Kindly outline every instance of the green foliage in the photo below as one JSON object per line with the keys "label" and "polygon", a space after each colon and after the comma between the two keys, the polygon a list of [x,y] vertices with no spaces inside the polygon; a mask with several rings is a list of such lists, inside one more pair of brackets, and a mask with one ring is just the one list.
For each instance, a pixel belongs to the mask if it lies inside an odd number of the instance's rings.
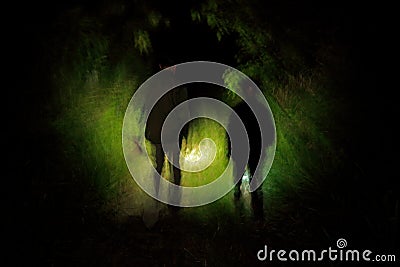
{"label": "green foliage", "polygon": [[151,50],[151,43],[150,38],[148,32],[140,29],[134,32],[134,46],[139,50],[141,54],[149,54],[149,53]]}
{"label": "green foliage", "polygon": [[236,94],[238,89],[240,88],[240,82],[245,78],[236,71],[227,70],[222,77],[224,81],[224,85],[231,90],[226,90],[224,93],[224,101],[229,105],[233,107],[241,101],[241,98]]}
{"label": "green foliage", "polygon": [[154,11],[150,11],[148,15],[148,19],[149,23],[151,26],[151,27],[155,27],[159,26],[159,24],[162,19],[162,15],[158,12]]}
{"label": "green foliage", "polygon": [[[255,80],[264,83],[269,87],[275,83],[285,81],[291,75],[295,75],[309,71],[309,62],[306,62],[303,53],[302,55],[303,48],[292,44],[282,36],[281,29],[273,23],[275,16],[268,17],[262,12],[259,13],[257,7],[262,1],[255,0],[249,1],[236,0],[232,1],[210,0],[201,5],[200,8],[191,10],[191,16],[193,21],[206,23],[210,28],[214,30],[219,41],[226,37],[234,40],[238,51],[235,56],[238,66],[242,71]],[[293,30],[293,40],[297,37],[297,32]]]}
{"label": "green foliage", "polygon": [[99,72],[104,70],[109,48],[110,40],[102,31],[103,26],[101,22],[96,19],[84,15],[82,10],[78,8],[70,11],[60,18],[55,25],[56,34],[53,39],[52,50],[48,52],[54,53],[53,57],[57,58],[57,66],[53,66],[55,70],[59,71],[54,74],[61,76],[60,78],[67,78],[70,74],[76,79],[83,82],[91,72],[95,71]]}

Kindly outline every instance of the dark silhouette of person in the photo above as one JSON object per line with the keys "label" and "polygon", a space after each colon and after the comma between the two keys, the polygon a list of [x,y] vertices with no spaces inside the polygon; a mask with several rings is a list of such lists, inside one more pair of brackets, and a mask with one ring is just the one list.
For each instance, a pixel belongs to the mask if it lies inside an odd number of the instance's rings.
{"label": "dark silhouette of person", "polygon": [[[261,136],[260,127],[256,118],[252,110],[246,102],[242,101],[233,107],[234,112],[239,116],[245,127],[249,141],[250,150],[249,153],[249,157],[247,165],[250,175],[250,183],[260,159],[261,151]],[[260,185],[258,189],[251,193],[251,204],[253,215],[255,219],[261,221],[264,219],[263,204],[263,193]],[[233,170],[234,181],[239,180],[234,189],[234,200],[236,205],[240,201],[242,193],[240,188],[242,184],[242,178],[243,174],[234,164],[234,172]],[[253,88],[249,86],[243,90],[247,96],[252,97],[254,93]],[[234,163],[237,162],[237,157],[242,155],[236,155],[232,154],[232,159]],[[228,125],[229,131],[236,131],[234,130],[231,123]],[[229,157],[231,154],[231,145],[229,141]]]}
{"label": "dark silhouette of person", "polygon": [[[187,100],[187,89],[184,87],[178,87],[169,91],[164,95],[161,98],[155,105],[150,112],[146,123],[145,136],[155,147],[155,167],[159,175],[161,175],[166,153],[163,149],[161,142],[161,131],[165,120],[169,113],[179,104]],[[178,166],[173,165],[173,184],[179,185],[181,181],[181,171],[178,164]],[[171,162],[173,158],[178,159],[177,163],[179,163],[179,159],[180,151],[170,151],[166,154]],[[160,181],[158,177],[154,177],[154,185],[156,194],[159,195],[160,185]],[[181,145],[183,137],[187,135],[187,126],[184,126],[179,135],[179,145]],[[160,64],[160,68],[168,68],[174,77],[176,68],[163,65]],[[173,140],[172,136],[166,139],[168,143],[168,139]],[[179,199],[181,196],[173,196]]]}

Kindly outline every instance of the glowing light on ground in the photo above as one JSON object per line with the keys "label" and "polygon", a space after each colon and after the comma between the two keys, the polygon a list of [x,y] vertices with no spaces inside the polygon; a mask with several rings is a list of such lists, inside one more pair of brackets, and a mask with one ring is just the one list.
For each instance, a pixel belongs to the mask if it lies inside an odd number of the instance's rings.
{"label": "glowing light on ground", "polygon": [[205,169],[211,165],[215,159],[216,155],[216,144],[212,139],[206,138],[199,143],[201,144],[196,145],[191,148],[187,147],[181,155],[180,161],[182,169],[189,172],[197,172],[201,171]]}

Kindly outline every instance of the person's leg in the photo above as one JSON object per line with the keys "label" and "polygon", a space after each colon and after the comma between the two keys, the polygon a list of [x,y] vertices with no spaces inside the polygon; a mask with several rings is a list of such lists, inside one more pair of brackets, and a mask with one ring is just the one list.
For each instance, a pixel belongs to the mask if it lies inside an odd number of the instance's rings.
{"label": "person's leg", "polygon": [[[171,151],[168,156],[171,162],[176,159],[176,162],[177,166],[176,166],[171,163],[169,163],[172,170],[173,177],[172,182],[176,185],[180,185],[181,181],[181,171],[179,167],[179,157],[180,151]],[[178,204],[176,203],[180,203],[181,195],[179,190],[173,187],[172,186],[170,191],[169,189],[169,197],[173,203]],[[170,208],[174,211],[178,210],[176,206],[170,206]]]}
{"label": "person's leg", "polygon": [[234,189],[234,198],[235,200],[239,200],[241,196],[241,190],[240,188],[242,183],[242,179],[243,173],[240,171],[236,165],[237,164],[237,160],[233,157],[232,156],[233,166],[233,176],[234,182],[238,181],[235,186]]}
{"label": "person's leg", "polygon": [[[176,162],[177,166],[173,165],[172,167],[173,171],[173,181],[175,185],[180,185],[181,183],[181,171],[179,163],[180,154],[180,150],[182,145],[183,138],[188,136],[188,124],[186,124],[182,129],[179,135],[179,150],[176,151],[172,151],[171,154],[172,159],[176,160]],[[171,197],[174,197],[177,202],[180,202],[181,195],[179,190],[173,190],[170,192],[174,195]]]}
{"label": "person's leg", "polygon": [[[260,186],[257,190],[251,193],[251,206],[253,210],[253,213],[254,219],[261,221],[264,220],[264,210],[263,195],[262,186]],[[259,160],[259,155],[256,155],[252,154],[249,159],[249,163],[250,181],[251,182]]]}
{"label": "person's leg", "polygon": [[[156,169],[159,175],[161,175],[162,171],[162,169],[165,157],[165,154],[162,148],[162,145],[160,144],[155,144],[155,152]],[[154,185],[156,194],[158,195],[159,193],[160,180],[159,177],[154,177]]]}
{"label": "person's leg", "polygon": [[[262,185],[258,189],[251,193],[251,204],[253,212],[253,215],[255,219],[256,220],[260,221],[264,220],[263,198],[263,196]],[[257,163],[258,162],[255,162],[250,159],[249,164],[250,180],[250,184],[253,177]]]}
{"label": "person's leg", "polygon": [[235,182],[238,178],[239,180],[235,186],[234,191],[234,198],[235,200],[239,200],[241,196],[241,189],[240,189],[242,182],[242,177],[237,177],[239,176],[236,166],[234,166],[234,176]]}
{"label": "person's leg", "polygon": [[174,184],[179,185],[180,185],[181,181],[181,171],[179,167],[173,166],[174,183]]}
{"label": "person's leg", "polygon": [[177,151],[173,151],[173,156],[178,160],[176,160],[178,165],[177,166],[173,166],[174,182],[174,184],[179,185],[180,185],[181,181],[181,172],[179,164],[180,152],[180,150],[182,146],[183,137],[188,135],[188,127],[186,124],[182,129],[179,135],[179,150]]}
{"label": "person's leg", "polygon": [[[232,174],[233,180],[235,184],[234,191],[234,199],[237,203],[237,200],[239,200],[241,196],[241,192],[240,188],[242,183],[242,179],[243,173],[240,173],[236,165],[237,164],[237,160],[233,155],[231,152],[231,145],[230,138],[231,137],[227,136],[228,142],[228,155],[227,153],[228,160],[231,156],[232,158],[233,166],[233,170]],[[237,184],[236,182],[237,180]]]}
{"label": "person's leg", "polygon": [[234,165],[236,165],[236,161],[234,161],[233,172],[233,176],[234,182],[237,181],[238,181],[235,186],[234,189],[234,203],[235,209],[239,217],[239,218],[243,218],[245,215],[245,209],[244,202],[242,198],[241,186],[242,184],[242,178],[243,174],[240,174],[237,167]]}

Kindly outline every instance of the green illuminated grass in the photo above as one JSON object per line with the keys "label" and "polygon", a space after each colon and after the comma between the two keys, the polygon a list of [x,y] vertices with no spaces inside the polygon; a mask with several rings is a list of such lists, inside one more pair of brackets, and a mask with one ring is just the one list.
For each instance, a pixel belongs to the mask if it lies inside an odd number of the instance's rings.
{"label": "green illuminated grass", "polygon": [[[71,161],[72,168],[76,169],[77,175],[81,176],[85,183],[94,188],[104,200],[109,209],[117,209],[122,205],[128,208],[137,203],[144,194],[133,182],[125,163],[122,151],[122,139],[121,132],[124,113],[131,96],[138,86],[137,78],[133,75],[128,75],[127,67],[122,64],[106,77],[104,73],[89,72],[84,81],[80,83],[71,82],[62,85],[62,89],[65,95],[60,98],[62,113],[54,124],[65,140],[65,151],[67,159]],[[127,203],[122,197],[131,199],[132,203]]]}
{"label": "green illuminated grass", "polygon": [[[62,98],[63,112],[55,124],[60,133],[66,138],[66,153],[79,174],[83,176],[87,183],[96,188],[106,203],[106,208],[139,216],[143,207],[149,200],[148,196],[134,183],[127,169],[122,152],[121,141],[122,122],[126,106],[137,87],[139,78],[128,74],[127,66],[121,65],[112,72],[106,73],[89,72],[84,82],[67,84],[63,92],[67,92],[68,96]],[[327,116],[321,101],[310,88],[312,84],[305,88],[298,88],[296,94],[284,93],[289,88],[277,89],[267,96],[275,117],[277,130],[277,148],[275,160],[268,177],[263,186],[264,196],[267,209],[276,210],[281,206],[289,192],[299,194],[304,190],[317,187],[317,182],[314,177],[321,174],[324,164],[328,170],[332,164],[323,162],[323,158],[332,153],[330,143],[317,123],[320,119],[315,114],[315,110],[320,107],[320,117]],[[211,182],[221,174],[227,165],[227,142],[224,128],[217,123],[208,119],[197,119],[191,123],[185,147],[195,147],[203,138],[211,138],[217,145],[216,159],[208,168],[198,173],[182,172],[182,186],[200,186]],[[231,193],[221,200],[206,207],[194,209],[185,213],[206,219],[214,214],[220,214],[220,210],[234,212]],[[149,154],[153,157],[151,143],[146,143]],[[297,86],[299,82],[294,80],[289,86]]]}
{"label": "green illuminated grass", "polygon": [[214,161],[204,170],[200,172],[182,172],[182,185],[194,187],[204,185],[209,183],[213,181],[219,177],[224,171],[228,163],[227,154],[227,141],[225,131],[225,129],[216,122],[209,119],[197,119],[190,124],[188,139],[187,138],[188,147],[198,146],[201,140],[205,138],[210,138],[215,142],[217,149],[216,155]]}

